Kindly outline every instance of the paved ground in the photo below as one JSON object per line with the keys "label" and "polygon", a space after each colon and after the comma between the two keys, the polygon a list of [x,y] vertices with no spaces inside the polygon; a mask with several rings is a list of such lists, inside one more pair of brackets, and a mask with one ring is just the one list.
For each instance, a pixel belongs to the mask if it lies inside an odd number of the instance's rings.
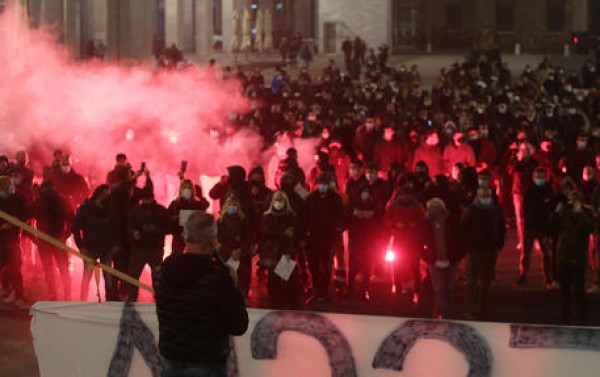
{"label": "paved ground", "polygon": [[[546,291],[542,284],[539,254],[534,255],[529,285],[521,288],[516,288],[518,254],[515,249],[514,231],[510,231],[507,246],[499,258],[497,270],[497,282],[492,293],[493,311],[490,320],[508,322],[557,323],[559,318],[559,299],[557,291]],[[9,305],[0,304],[0,376],[23,377],[37,376],[37,366],[29,330],[29,316],[27,311],[19,310]],[[423,294],[416,305],[409,296],[394,296],[391,292],[391,286],[389,279],[373,285],[371,302],[361,302],[354,300],[336,300],[332,303],[305,307],[309,310],[333,311],[347,313],[389,315],[411,317],[430,317],[432,308],[432,300],[429,294]],[[461,58],[458,54],[392,56],[392,64],[404,63],[410,65],[415,64],[419,65],[425,86],[429,86],[437,76],[441,68]],[[526,64],[537,64],[543,57],[538,55],[524,55],[518,56],[508,55],[504,58],[516,72],[520,72]],[[33,301],[44,299],[45,289],[40,274],[33,272],[26,283],[31,292],[30,296]],[[247,61],[242,56],[238,62],[250,65],[259,65],[266,69],[267,75],[273,72],[273,67],[278,64],[277,56],[253,57]],[[589,295],[589,324],[600,327],[600,294]],[[586,57],[578,56],[567,58],[559,56],[551,56],[551,60],[563,65],[569,70],[578,70]],[[254,286],[250,304],[262,306],[266,306],[266,293],[264,287]],[[464,284],[458,285],[455,307],[458,319],[464,312]],[[320,71],[330,57],[318,56],[311,69],[316,73]],[[231,55],[216,56],[220,64],[224,66],[235,63]],[[74,265],[75,274],[73,291],[74,297],[79,283],[80,268],[78,263]],[[152,299],[147,294],[141,294],[140,298],[145,301]],[[148,275],[144,274],[143,280],[148,281]],[[291,66],[289,69],[293,72],[297,69]],[[341,58],[337,57],[338,62],[342,62]]]}

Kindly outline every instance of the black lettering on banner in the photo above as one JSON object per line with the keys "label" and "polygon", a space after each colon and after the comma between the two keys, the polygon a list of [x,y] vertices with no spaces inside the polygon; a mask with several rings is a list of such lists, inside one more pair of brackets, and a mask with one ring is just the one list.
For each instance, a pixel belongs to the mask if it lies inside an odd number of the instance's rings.
{"label": "black lettering on banner", "polygon": [[251,335],[251,348],[253,358],[258,360],[267,359],[273,360],[277,358],[277,340],[280,334],[286,331],[292,331],[301,333],[317,339],[326,351],[331,369],[332,377],[357,377],[357,372],[351,346],[345,336],[333,323],[323,316],[315,313],[273,312],[263,317],[257,324]]}
{"label": "black lettering on banner", "polygon": [[419,339],[436,339],[446,341],[464,355],[469,365],[468,377],[484,377],[491,376],[492,362],[492,354],[487,342],[476,329],[465,324],[441,321],[409,320],[387,336],[380,346],[373,360],[372,366],[376,369],[386,369],[402,371],[405,359],[412,348]]}
{"label": "black lettering on banner", "polygon": [[574,349],[583,350],[600,351],[600,329],[586,328],[553,327],[547,326],[511,325],[511,334],[509,344],[510,348],[535,348]]}
{"label": "black lettering on banner", "polygon": [[124,304],[120,322],[120,331],[118,337],[117,345],[111,360],[107,375],[109,377],[128,377],[134,351],[134,347],[138,349],[151,372],[153,377],[159,377],[161,372],[162,361],[154,335],[143,321],[132,303],[128,302]]}

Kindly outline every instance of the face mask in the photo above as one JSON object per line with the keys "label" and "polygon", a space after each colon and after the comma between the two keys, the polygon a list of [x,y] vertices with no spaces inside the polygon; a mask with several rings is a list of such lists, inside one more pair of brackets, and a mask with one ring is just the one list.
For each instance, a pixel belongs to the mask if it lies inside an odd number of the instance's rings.
{"label": "face mask", "polygon": [[372,130],[374,127],[374,123],[369,122],[365,125],[367,129],[368,130]]}
{"label": "face mask", "polygon": [[378,177],[377,174],[370,173],[366,175],[366,177],[369,182],[373,182],[377,180]]}
{"label": "face mask", "polygon": [[358,169],[350,169],[350,174],[351,176],[356,178],[359,177],[360,173],[360,170]]}
{"label": "face mask", "polygon": [[366,192],[361,192],[360,197],[363,202],[368,200],[370,196],[369,192],[368,192],[364,191]]}
{"label": "face mask", "polygon": [[433,104],[432,103],[431,101],[425,101],[424,104],[424,106],[429,107]]}
{"label": "face mask", "polygon": [[479,202],[482,206],[490,206],[492,203],[492,198],[481,198],[480,197]]}
{"label": "face mask", "polygon": [[479,134],[480,134],[481,137],[486,138],[489,136],[489,131],[487,130],[480,130]]}
{"label": "face mask", "polygon": [[483,114],[485,111],[486,110],[482,108],[478,108],[477,111],[478,114]]}
{"label": "face mask", "polygon": [[498,110],[500,114],[505,114],[507,112],[507,108],[502,107],[501,106]]}
{"label": "face mask", "polygon": [[577,109],[575,108],[570,108],[568,111],[569,114],[571,115],[575,115],[577,113]]}
{"label": "face mask", "polygon": [[587,142],[577,142],[577,148],[581,150],[586,148],[587,144]]}
{"label": "face mask", "polygon": [[70,165],[62,165],[61,167],[61,171],[66,174],[70,172],[72,168],[71,167]]}
{"label": "face mask", "polygon": [[8,191],[9,195],[13,195],[15,192],[15,187],[14,185],[10,185],[8,188]]}
{"label": "face mask", "polygon": [[21,179],[20,177],[14,177],[13,180],[13,184],[18,186],[19,185],[20,185],[22,180]]}
{"label": "face mask", "polygon": [[478,186],[481,188],[485,188],[489,187],[489,181],[487,180],[478,180]]}
{"label": "face mask", "polygon": [[192,194],[193,194],[191,189],[187,188],[181,191],[181,197],[188,200],[192,198]]}
{"label": "face mask", "polygon": [[546,112],[546,116],[549,118],[552,118],[554,114],[552,113],[554,112]]}
{"label": "face mask", "polygon": [[230,206],[227,210],[227,214],[232,215],[233,215],[237,214],[238,210],[239,209],[235,206]]}
{"label": "face mask", "polygon": [[539,187],[544,186],[546,182],[545,179],[541,179],[537,178],[539,179],[534,179],[534,181],[535,185]]}
{"label": "face mask", "polygon": [[274,201],[273,204],[273,208],[278,211],[282,210],[285,206],[285,203],[282,201]]}

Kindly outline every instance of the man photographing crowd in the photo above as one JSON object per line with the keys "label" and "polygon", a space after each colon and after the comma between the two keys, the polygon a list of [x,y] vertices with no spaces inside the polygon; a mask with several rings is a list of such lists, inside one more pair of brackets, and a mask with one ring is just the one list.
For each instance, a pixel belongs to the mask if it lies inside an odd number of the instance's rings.
{"label": "man photographing crowd", "polygon": [[239,336],[244,334],[248,327],[248,314],[246,310],[242,293],[237,289],[235,272],[227,268],[217,256],[214,245],[217,233],[214,217],[201,211],[191,215],[184,228],[184,237],[187,247],[183,254],[169,256],[157,270],[154,281],[156,305],[159,324],[159,348],[164,360],[162,377],[185,376],[226,376],[226,362],[230,349],[229,335]]}

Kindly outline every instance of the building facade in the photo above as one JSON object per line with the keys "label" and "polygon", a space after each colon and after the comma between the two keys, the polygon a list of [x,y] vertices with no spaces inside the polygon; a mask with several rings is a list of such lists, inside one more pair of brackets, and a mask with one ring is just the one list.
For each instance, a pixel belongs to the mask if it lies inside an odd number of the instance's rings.
{"label": "building facade", "polygon": [[[300,35],[306,40],[313,42],[319,52],[339,53],[341,44],[346,37],[361,36],[371,48],[386,44],[396,51],[407,49],[423,50],[430,44],[434,49],[467,48],[482,34],[493,35],[496,43],[506,50],[513,49],[518,42],[524,51],[555,51],[568,42],[569,33],[576,31],[600,31],[600,0],[13,0],[26,4],[31,25],[49,24],[57,27],[59,40],[70,46],[78,57],[83,57],[90,40],[105,45],[109,56],[117,58],[147,58],[151,56],[153,46],[158,40],[169,46],[174,43],[185,52],[209,57],[215,50],[231,51],[244,32],[243,27],[249,27],[250,45],[255,46],[258,14],[271,13],[271,28],[272,48],[276,49],[282,37]],[[249,14],[249,21],[244,23],[245,12]]]}

